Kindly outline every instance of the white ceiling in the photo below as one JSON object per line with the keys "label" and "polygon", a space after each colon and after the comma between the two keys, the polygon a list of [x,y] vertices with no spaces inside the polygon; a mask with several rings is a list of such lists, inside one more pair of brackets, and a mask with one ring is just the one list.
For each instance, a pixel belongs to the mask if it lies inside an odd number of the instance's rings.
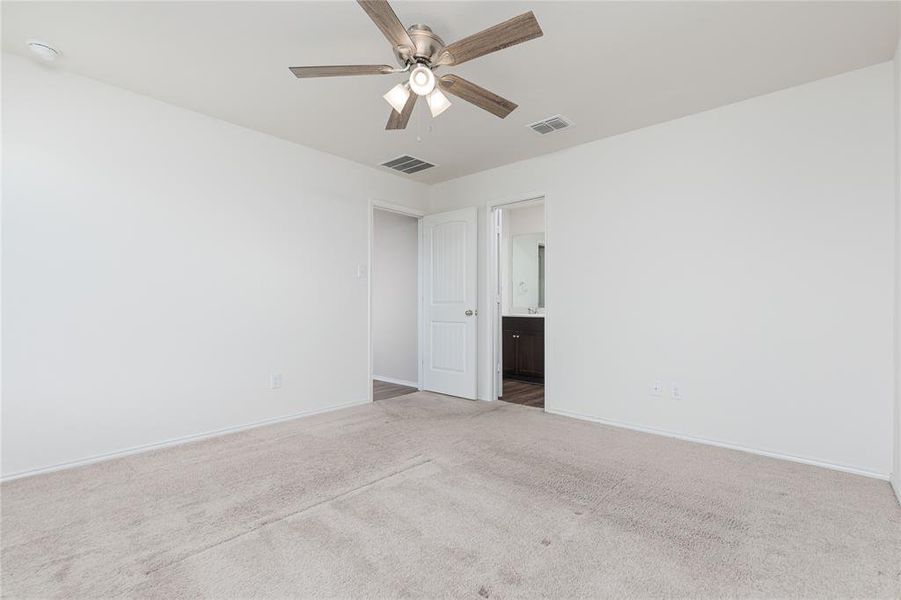
{"label": "white ceiling", "polygon": [[[427,23],[448,43],[523,12],[533,9],[545,33],[542,38],[448,69],[519,104],[519,108],[503,121],[452,96],[453,107],[433,121],[421,101],[406,132],[384,131],[390,108],[381,97],[402,75],[297,80],[287,69],[294,65],[395,63],[388,42],[355,2],[2,2],[3,50],[25,55],[24,41],[33,37],[56,45],[64,54],[55,66],[372,166],[402,154],[411,154],[439,165],[410,178],[435,183],[891,59],[897,38],[899,2],[879,2],[394,2],[393,7],[404,24]],[[524,126],[528,123],[559,113],[575,121],[575,128],[541,137]]]}

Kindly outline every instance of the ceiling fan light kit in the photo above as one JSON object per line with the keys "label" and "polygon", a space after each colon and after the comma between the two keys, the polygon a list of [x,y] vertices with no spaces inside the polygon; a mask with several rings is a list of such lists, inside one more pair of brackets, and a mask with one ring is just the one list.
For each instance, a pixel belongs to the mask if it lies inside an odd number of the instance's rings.
{"label": "ceiling fan light kit", "polygon": [[533,13],[530,11],[448,45],[426,25],[415,24],[405,29],[386,0],[357,0],[359,4],[391,44],[400,68],[383,65],[355,65],[291,67],[291,72],[298,78],[362,75],[386,75],[410,72],[408,81],[394,86],[383,97],[393,108],[386,126],[386,130],[405,129],[418,97],[425,96],[432,118],[437,117],[451,106],[445,92],[477,106],[503,119],[516,108],[516,104],[458,76],[450,74],[437,77],[434,71],[443,66],[455,66],[476,58],[540,37],[543,33]]}
{"label": "ceiling fan light kit", "polygon": [[418,95],[423,96],[430,94],[434,90],[436,83],[436,79],[431,69],[422,64],[419,64],[410,71],[409,84],[412,91]]}
{"label": "ceiling fan light kit", "polygon": [[384,95],[383,97],[394,109],[398,113],[402,112],[411,94],[410,86],[409,83],[400,83],[395,86]]}
{"label": "ceiling fan light kit", "polygon": [[429,109],[433,118],[439,117],[438,116],[451,106],[451,103],[445,95],[438,89],[434,89],[426,98]]}

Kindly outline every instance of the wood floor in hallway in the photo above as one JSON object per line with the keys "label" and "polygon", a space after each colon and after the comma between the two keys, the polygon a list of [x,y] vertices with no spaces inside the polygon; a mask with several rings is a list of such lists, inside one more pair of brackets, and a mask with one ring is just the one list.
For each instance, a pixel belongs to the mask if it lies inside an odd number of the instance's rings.
{"label": "wood floor in hallway", "polygon": [[539,384],[510,379],[504,379],[503,384],[503,394],[501,400],[507,402],[528,406],[544,408],[544,384]]}
{"label": "wood floor in hallway", "polygon": [[372,380],[373,390],[373,400],[383,400],[400,396],[416,392],[417,388],[376,380]]}

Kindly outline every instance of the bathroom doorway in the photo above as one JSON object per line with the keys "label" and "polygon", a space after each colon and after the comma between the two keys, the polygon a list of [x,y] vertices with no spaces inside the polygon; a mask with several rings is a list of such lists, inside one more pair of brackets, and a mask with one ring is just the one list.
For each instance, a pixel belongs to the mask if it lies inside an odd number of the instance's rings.
{"label": "bathroom doorway", "polygon": [[545,406],[544,384],[545,380],[546,248],[545,202],[543,198],[493,207],[497,290],[495,308],[495,397],[502,401],[540,408]]}

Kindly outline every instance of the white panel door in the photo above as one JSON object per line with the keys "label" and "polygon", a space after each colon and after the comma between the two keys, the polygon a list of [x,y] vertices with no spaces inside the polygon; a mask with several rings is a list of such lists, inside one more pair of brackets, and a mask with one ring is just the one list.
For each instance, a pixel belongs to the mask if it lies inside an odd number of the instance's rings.
{"label": "white panel door", "polygon": [[473,207],[450,212],[426,216],[422,219],[423,241],[423,389],[470,399],[477,399],[477,363],[476,359],[477,335],[477,209]]}

